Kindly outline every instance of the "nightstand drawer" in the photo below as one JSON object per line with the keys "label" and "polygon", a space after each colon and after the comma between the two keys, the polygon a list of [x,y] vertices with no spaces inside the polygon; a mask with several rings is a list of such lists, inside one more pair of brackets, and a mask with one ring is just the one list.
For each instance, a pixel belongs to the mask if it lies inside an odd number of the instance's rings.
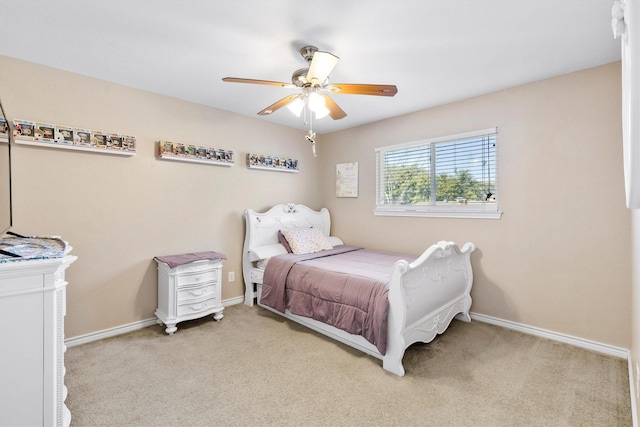
{"label": "nightstand drawer", "polygon": [[186,316],[209,310],[210,309],[218,306],[217,299],[215,297],[199,301],[189,302],[183,303],[178,305],[177,310],[177,317]]}
{"label": "nightstand drawer", "polygon": [[200,285],[190,286],[181,286],[178,291],[177,299],[178,303],[180,303],[191,300],[195,299],[199,299],[203,297],[214,296],[216,295],[216,286],[217,286],[215,282],[211,282]]}
{"label": "nightstand drawer", "polygon": [[201,272],[197,272],[184,274],[177,277],[177,286],[179,287],[193,285],[208,282],[216,281],[218,278],[218,269]]}
{"label": "nightstand drawer", "polygon": [[173,270],[176,274],[181,275],[202,272],[211,270],[213,268],[221,268],[221,264],[219,260],[214,261],[198,261],[188,264],[184,264],[176,267]]}

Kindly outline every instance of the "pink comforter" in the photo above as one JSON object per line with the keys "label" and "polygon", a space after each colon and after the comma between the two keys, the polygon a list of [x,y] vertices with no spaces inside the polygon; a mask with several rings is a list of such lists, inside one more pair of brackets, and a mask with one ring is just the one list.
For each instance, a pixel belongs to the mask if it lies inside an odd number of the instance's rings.
{"label": "pink comforter", "polygon": [[269,262],[264,272],[261,303],[282,312],[287,309],[294,314],[312,318],[343,330],[350,333],[360,335],[375,346],[383,356],[386,352],[388,304],[388,285],[393,265],[397,260],[404,259],[410,262],[415,258],[404,255],[378,252],[347,246],[337,246],[333,249],[312,254],[300,255],[290,254],[273,257]]}

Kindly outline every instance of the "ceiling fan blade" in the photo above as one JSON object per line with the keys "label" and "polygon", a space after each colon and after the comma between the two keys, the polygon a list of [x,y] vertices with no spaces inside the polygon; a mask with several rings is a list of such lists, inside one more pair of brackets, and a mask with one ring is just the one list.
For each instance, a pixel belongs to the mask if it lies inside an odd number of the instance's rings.
{"label": "ceiling fan blade", "polygon": [[281,99],[275,103],[267,107],[261,111],[256,114],[261,115],[269,115],[281,108],[294,101],[300,96],[296,94],[294,95],[290,95],[286,97]]}
{"label": "ceiling fan blade", "polygon": [[321,95],[325,101],[325,105],[329,112],[330,117],[334,120],[338,120],[343,118],[347,115],[331,98],[327,95]]}
{"label": "ceiling fan blade", "polygon": [[364,95],[387,96],[393,97],[397,92],[397,87],[393,85],[358,84],[347,84],[338,83],[327,86],[325,89],[334,94],[357,94]]}
{"label": "ceiling fan blade", "polygon": [[231,77],[226,77],[222,79],[225,82],[245,83],[252,84],[269,85],[274,86],[278,86],[288,88],[295,88],[296,86],[292,84],[280,82],[263,80],[250,79]]}
{"label": "ceiling fan blade", "polygon": [[314,85],[321,85],[327,78],[339,60],[339,57],[327,52],[319,51],[315,52],[311,61],[307,75],[307,81]]}

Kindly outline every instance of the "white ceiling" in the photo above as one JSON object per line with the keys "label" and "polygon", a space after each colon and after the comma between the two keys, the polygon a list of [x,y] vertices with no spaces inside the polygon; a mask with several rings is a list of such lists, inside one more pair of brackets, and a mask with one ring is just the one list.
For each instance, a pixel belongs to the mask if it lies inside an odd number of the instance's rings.
{"label": "white ceiling", "polygon": [[9,56],[302,129],[304,123],[285,108],[263,118],[255,113],[296,90],[277,87],[227,83],[220,79],[228,76],[289,82],[292,72],[307,65],[298,52],[302,46],[312,44],[341,58],[330,77],[333,83],[396,84],[399,92],[394,98],[357,95],[331,95],[348,116],[335,122],[328,117],[313,123],[317,133],[326,133],[392,117],[542,79],[620,60],[619,42],[613,39],[610,22],[612,0],[229,0],[121,0],[117,1],[79,0],[1,0],[0,5],[0,54]]}

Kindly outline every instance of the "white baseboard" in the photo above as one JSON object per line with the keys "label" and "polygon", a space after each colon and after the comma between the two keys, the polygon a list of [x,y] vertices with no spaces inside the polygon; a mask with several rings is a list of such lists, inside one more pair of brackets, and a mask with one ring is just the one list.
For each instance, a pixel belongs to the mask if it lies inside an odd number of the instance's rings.
{"label": "white baseboard", "polygon": [[123,334],[157,324],[157,318],[153,318],[147,319],[123,325],[78,336],[64,340],[67,347],[71,347],[99,340]]}
{"label": "white baseboard", "polygon": [[[583,348],[607,355],[630,360],[630,352],[626,349],[596,342],[542,329],[477,313],[470,313],[472,319],[529,334]],[[151,326],[157,323],[157,317],[151,318],[123,325],[78,336],[65,340],[65,346],[70,347],[118,335]],[[225,307],[237,304],[242,304],[245,298],[241,296],[222,301]],[[630,382],[634,377],[633,373],[630,366]]]}
{"label": "white baseboard", "polygon": [[582,348],[607,355],[625,359],[629,359],[630,351],[627,349],[580,338],[547,330],[518,323],[497,318],[476,313],[470,313],[472,319],[491,324],[518,331],[523,333],[540,337]]}
{"label": "white baseboard", "polygon": [[[70,338],[64,341],[67,347],[71,347],[111,337],[134,331],[157,324],[157,317],[151,318],[119,326],[86,334]],[[244,296],[223,300],[222,306],[226,307],[232,305],[244,303]]]}

